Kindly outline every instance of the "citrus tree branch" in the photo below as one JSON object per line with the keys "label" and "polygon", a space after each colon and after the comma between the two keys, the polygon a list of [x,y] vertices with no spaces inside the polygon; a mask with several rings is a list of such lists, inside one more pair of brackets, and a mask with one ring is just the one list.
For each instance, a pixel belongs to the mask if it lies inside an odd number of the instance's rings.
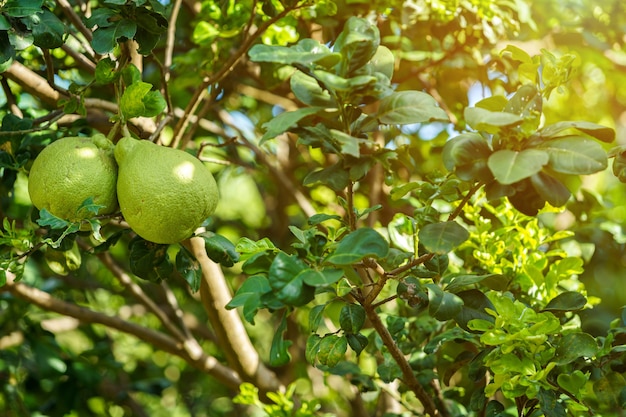
{"label": "citrus tree branch", "polygon": [[211,324],[218,338],[218,342],[224,351],[230,366],[237,370],[243,379],[252,382],[263,392],[276,391],[280,385],[275,374],[265,367],[260,358],[248,335],[237,310],[227,310],[226,306],[232,297],[221,267],[210,259],[206,252],[204,240],[199,237],[194,237],[182,243],[189,249],[201,266],[202,274],[200,289],[201,300],[208,315]]}
{"label": "citrus tree branch", "polygon": [[188,363],[198,369],[214,377],[222,383],[232,389],[238,389],[241,381],[238,375],[231,369],[223,365],[215,358],[203,353],[193,358],[183,344],[164,334],[124,320],[117,317],[98,312],[58,299],[43,291],[22,283],[16,283],[10,277],[5,287],[14,296],[29,302],[42,309],[78,319],[81,323],[98,324],[132,335],[145,342],[150,344],[159,349],[182,358]]}

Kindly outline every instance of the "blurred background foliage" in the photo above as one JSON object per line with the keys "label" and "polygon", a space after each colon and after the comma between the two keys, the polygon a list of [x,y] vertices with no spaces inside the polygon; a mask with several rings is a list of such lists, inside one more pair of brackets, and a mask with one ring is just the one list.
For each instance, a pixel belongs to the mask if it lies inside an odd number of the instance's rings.
{"label": "blurred background foliage", "polygon": [[[369,176],[385,176],[383,189],[372,189],[378,181],[363,181],[355,196],[355,205],[362,210],[384,201],[383,208],[367,217],[368,224],[390,224],[398,213],[410,213],[415,208],[409,199],[391,199],[390,186],[417,180],[427,180],[438,172],[445,172],[440,155],[445,141],[464,129],[463,110],[486,96],[512,94],[525,79],[522,63],[502,50],[511,44],[542,60],[542,68],[549,68],[550,60],[571,59],[571,72],[553,75],[567,80],[566,86],[556,89],[544,103],[544,122],[583,120],[613,127],[617,132],[617,145],[626,145],[626,3],[620,0],[568,0],[564,1],[484,0],[321,0],[300,7],[266,28],[258,42],[285,46],[309,37],[325,43],[335,39],[350,16],[376,18],[382,41],[396,56],[393,82],[399,90],[420,90],[433,95],[452,122],[383,128],[377,140],[399,154],[388,172],[372,170]],[[0,413],[9,416],[230,416],[243,413],[230,389],[177,358],[124,334],[48,313],[0,291]],[[333,163],[332,155],[302,149],[292,141],[258,143],[265,124],[282,111],[300,107],[287,82],[290,69],[269,63],[254,64],[244,59],[206,92],[211,98],[197,110],[201,121],[183,139],[202,145],[202,156],[217,176],[223,200],[208,227],[235,242],[240,238],[268,238],[278,247],[287,247],[293,240],[288,225],[304,226],[308,216],[300,208],[293,186],[312,203],[317,213],[343,213],[335,191],[325,185],[298,188],[309,171]],[[626,188],[608,171],[584,179],[581,191],[570,200],[565,210],[548,210],[539,216],[540,223],[550,231],[568,230],[574,233],[561,243],[570,252],[587,261],[580,277],[589,295],[602,301],[593,308],[582,313],[584,330],[594,335],[604,334],[626,305]],[[206,78],[218,73],[247,37],[247,25],[262,27],[294,1],[206,1],[182,0],[175,30],[175,52],[167,83],[163,75],[164,36],[142,62],[143,79],[161,89],[167,87],[172,112],[177,118]],[[24,282],[67,300],[156,329],[160,325],[102,265],[96,255],[85,255],[77,269],[51,268],[50,256],[37,251],[27,262]],[[82,65],[70,49],[85,50],[80,33],[66,42],[71,47],[46,50],[30,45],[19,51],[18,61],[40,74],[50,61],[57,70],[53,81],[67,90],[115,102],[111,89],[91,83],[94,69]],[[322,379],[300,360],[291,367],[275,370],[284,381],[295,381],[294,388],[305,398],[318,398],[330,415],[349,416],[351,389],[338,375]],[[25,173],[8,168],[7,152],[3,153],[0,188],[0,217],[27,223],[33,210],[27,195]],[[1,116],[17,111],[31,119],[50,115],[49,104],[4,74]],[[207,351],[223,360],[197,296],[189,293],[182,278],[168,283],[179,298],[187,298],[184,319]],[[260,316],[247,330],[264,359],[268,356],[275,323]],[[107,118],[96,112],[59,120],[64,131],[88,133],[106,123]],[[287,327],[289,338],[302,346],[307,317],[304,313]],[[57,133],[46,130],[31,136],[27,149],[33,155]],[[232,289],[243,283],[238,264],[225,271]],[[74,32],[60,1],[45,3]],[[145,286],[151,297],[167,307],[164,290],[157,286]],[[124,236],[111,252],[118,260],[127,258]],[[161,14],[168,16],[175,3],[163,1]],[[163,140],[172,140],[173,127],[165,126]],[[108,7],[106,2],[92,1],[91,8]],[[0,139],[0,149],[7,151],[11,143]],[[133,7],[144,3],[130,0],[123,5]],[[2,130],[13,130],[5,117]],[[507,236],[509,244],[518,240],[517,236]],[[501,205],[493,210],[510,210]]]}

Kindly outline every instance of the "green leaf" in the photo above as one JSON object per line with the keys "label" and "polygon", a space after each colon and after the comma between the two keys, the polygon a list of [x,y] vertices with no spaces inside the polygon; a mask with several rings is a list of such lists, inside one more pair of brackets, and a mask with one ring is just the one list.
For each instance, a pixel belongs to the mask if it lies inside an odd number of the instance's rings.
{"label": "green leaf", "polygon": [[54,49],[62,46],[64,42],[65,28],[66,30],[64,23],[53,13],[46,9],[42,9],[36,14],[30,16],[32,34],[33,34],[35,45],[45,49]]}
{"label": "green leaf", "polygon": [[263,124],[263,128],[265,129],[265,133],[260,140],[260,144],[263,144],[267,140],[272,139],[281,134],[296,126],[301,120],[322,110],[322,107],[306,107],[291,111],[287,111],[280,114],[278,116]]}
{"label": "green leaf", "polygon": [[43,227],[49,226],[52,229],[63,229],[69,226],[70,222],[53,215],[46,208],[42,208],[39,213],[39,219],[36,220],[36,223]]}
{"label": "green leaf", "polygon": [[372,71],[381,73],[390,80],[392,79],[395,67],[395,58],[393,54],[390,49],[385,46],[381,45],[377,49],[375,54],[370,61],[370,65],[372,66]]}
{"label": "green leaf", "polygon": [[119,73],[115,69],[115,64],[109,57],[99,60],[96,65],[95,76],[96,83],[103,85],[112,83],[119,77]]}
{"label": "green leaf", "polygon": [[489,168],[498,182],[505,185],[512,184],[529,177],[539,172],[548,163],[549,159],[548,153],[537,149],[526,149],[518,152],[513,150],[503,149],[495,152],[489,157],[488,162]]}
{"label": "green leaf", "polygon": [[283,314],[282,319],[276,331],[272,340],[269,357],[269,364],[272,366],[282,366],[288,364],[291,359],[291,356],[288,351],[289,346],[291,346],[292,342],[284,339],[284,334],[287,329],[287,314]]}
{"label": "green leaf", "polygon": [[322,339],[322,337],[314,333],[310,335],[307,339],[305,350],[305,358],[310,364],[315,365],[317,356],[319,352]]}
{"label": "green leaf", "polygon": [[199,235],[199,236],[203,238],[205,243],[205,248],[210,259],[227,267],[233,266],[237,262],[239,261],[240,255],[237,251],[234,244],[224,236],[211,232],[205,232]]}
{"label": "green leaf", "polygon": [[367,337],[360,333],[356,334],[349,333],[345,335],[345,336],[349,345],[352,349],[358,356],[368,345],[368,341]]}
{"label": "green leaf", "polygon": [[542,171],[541,171],[536,174],[531,176],[530,180],[534,188],[542,199],[548,202],[555,207],[560,207],[566,204],[571,196],[571,194],[567,187],[558,180]]}
{"label": "green leaf", "polygon": [[556,393],[552,390],[547,390],[542,388],[537,395],[539,402],[541,410],[546,417],[567,417],[567,412],[562,402],[558,400]]}
{"label": "green leaf", "polygon": [[347,304],[342,307],[340,314],[339,320],[340,326],[343,331],[347,333],[358,333],[362,328],[365,322],[365,310],[361,305],[357,304]]}
{"label": "green leaf", "polygon": [[[503,286],[506,286],[506,279],[502,275],[498,274],[488,274],[484,275],[462,275],[454,276],[451,280],[449,284],[445,288],[446,290],[453,293],[457,293],[462,291],[468,289],[467,287],[473,286],[486,280],[493,281],[500,281],[504,282]],[[486,285],[488,288],[495,289],[492,285]],[[500,288],[503,290],[506,288]]]}
{"label": "green leaf", "polygon": [[606,153],[600,144],[590,139],[580,136],[567,136],[548,141],[537,147],[548,154],[549,158],[549,165],[554,171],[567,174],[582,175],[592,174],[604,170],[608,165]]}
{"label": "green leaf", "polygon": [[585,121],[562,121],[547,126],[540,130],[541,137],[546,138],[556,138],[573,129],[579,131],[595,138],[603,142],[609,143],[615,140],[615,130],[609,127]]}
{"label": "green leaf", "polygon": [[156,116],[164,110],[166,105],[165,101],[159,91],[152,91],[152,85],[141,81],[137,81],[127,86],[120,100],[120,110],[125,120],[140,116],[151,117]]}
{"label": "green leaf", "polygon": [[43,0],[7,0],[2,7],[2,12],[11,17],[25,17],[34,15],[38,13],[42,12]]}
{"label": "green leaf", "polygon": [[304,283],[304,277],[309,270],[303,262],[296,257],[288,255],[283,252],[279,252],[273,261],[269,270],[269,281],[273,291],[278,299],[288,305],[295,306],[302,306],[312,300],[314,295],[314,288]]}
{"label": "green leaf", "polygon": [[12,65],[13,59],[15,55],[15,51],[14,47],[11,43],[8,36],[6,31],[0,31],[0,72],[4,72]]}
{"label": "green leaf", "polygon": [[555,358],[558,364],[562,365],[570,363],[580,358],[591,358],[595,356],[599,349],[597,342],[590,334],[580,332],[582,333],[570,333],[563,336],[556,347]]}
{"label": "green leaf", "polygon": [[469,107],[464,110],[464,117],[468,125],[478,131],[482,131],[493,134],[498,133],[502,127],[513,127],[521,124],[524,120],[521,116],[506,112],[491,111],[478,107]]}
{"label": "green leaf", "polygon": [[621,395],[622,390],[626,387],[626,380],[621,374],[614,372],[610,372],[593,383],[593,392],[597,395],[597,400],[605,410],[616,410],[622,406]]}
{"label": "green leaf", "polygon": [[159,282],[170,277],[175,269],[169,259],[167,252],[168,245],[157,244],[152,242],[147,241],[139,237],[135,237],[129,244],[129,263],[131,272],[141,278],[153,282]]}
{"label": "green leaf", "polygon": [[176,263],[176,269],[188,284],[193,292],[197,292],[200,287],[202,276],[202,271],[200,265],[193,255],[184,246],[180,246],[180,249],[176,256],[175,265]]}
{"label": "green leaf", "polygon": [[331,285],[339,281],[343,275],[343,271],[340,269],[329,268],[325,268],[320,270],[309,269],[303,272],[302,277],[303,281],[307,284],[314,287]]}
{"label": "green leaf", "polygon": [[587,304],[587,299],[583,295],[578,292],[574,291],[567,291],[560,294],[555,297],[544,307],[543,311],[550,311],[554,313],[558,312],[577,311],[581,310]]}
{"label": "green leaf", "polygon": [[445,111],[439,107],[436,100],[428,94],[418,91],[403,91],[394,93],[380,100],[377,112],[371,115],[377,118],[382,124],[396,125],[400,125],[429,122],[432,121],[449,121],[448,117]]}
{"label": "green leaf", "polygon": [[243,316],[250,324],[254,325],[254,319],[259,309],[263,307],[263,304],[261,300],[263,295],[271,292],[271,287],[267,278],[261,275],[255,275],[246,279],[236,292],[234,297],[226,306],[227,309],[231,309],[239,307],[243,307]]}
{"label": "green leaf", "polygon": [[444,146],[442,153],[443,162],[446,168],[450,171],[455,171],[457,177],[465,181],[476,180],[482,180],[486,182],[492,178],[491,172],[489,170],[487,164],[488,159],[492,152],[486,140],[480,135],[476,133],[466,133],[457,136],[447,142]]}
{"label": "green leaf", "polygon": [[308,322],[309,326],[309,331],[315,332],[321,323],[324,317],[324,311],[327,304],[319,304],[310,309]]}
{"label": "green leaf", "polygon": [[360,145],[361,141],[366,142],[365,140],[351,136],[339,130],[331,129],[330,132],[333,138],[339,145],[340,150],[342,154],[350,155],[356,158],[360,158]]}
{"label": "green leaf", "polygon": [[429,307],[429,314],[438,320],[445,321],[452,319],[460,313],[463,307],[463,299],[452,293],[442,290],[437,284],[425,284],[428,289]]}
{"label": "green leaf", "polygon": [[322,89],[316,79],[300,71],[296,71],[290,79],[290,86],[293,93],[298,100],[309,106],[332,107],[334,102],[327,90]]}
{"label": "green leaf", "polygon": [[494,317],[486,312],[486,309],[495,310],[495,308],[487,296],[481,291],[474,289],[469,289],[455,294],[463,301],[463,305],[459,313],[454,318],[458,325],[466,331],[470,330],[467,325],[472,320],[478,319],[490,322],[495,322]]}
{"label": "green leaf", "polygon": [[319,343],[319,350],[317,354],[317,358],[320,364],[330,367],[336,366],[340,361],[344,359],[347,348],[347,340],[344,336],[330,335],[325,335]]}
{"label": "green leaf", "polygon": [[347,20],[342,31],[337,38],[333,46],[333,50],[341,53],[342,58],[341,63],[341,73],[345,75],[350,75],[370,61],[376,52],[380,42],[380,36],[378,28],[366,19],[352,16]]}
{"label": "green leaf", "polygon": [[121,19],[109,26],[105,27],[98,27],[94,32],[92,42],[93,49],[96,53],[104,55],[112,51],[119,39],[133,39],[137,29],[136,23],[127,19]]}
{"label": "green leaf", "polygon": [[341,191],[345,189],[350,182],[349,171],[345,169],[340,161],[337,163],[325,168],[309,173],[303,180],[303,185],[307,186],[319,183],[326,185],[335,191]]}
{"label": "green leaf", "polygon": [[439,254],[444,254],[448,253],[464,242],[469,238],[469,233],[464,227],[453,221],[428,224],[419,230],[418,235],[419,241],[428,251]]}
{"label": "green leaf", "polygon": [[368,75],[362,75],[349,78],[345,78],[328,71],[322,70],[312,70],[311,75],[317,80],[327,89],[332,92],[348,93],[349,92],[353,93],[358,90],[363,90],[375,84],[378,78]]}
{"label": "green leaf", "polygon": [[251,61],[258,62],[268,62],[280,64],[306,67],[310,67],[314,64],[319,64],[329,69],[341,60],[341,56],[338,52],[333,52],[326,46],[321,44],[317,41],[307,38],[299,41],[296,45],[289,47],[259,44],[253,46],[248,53]]}
{"label": "green leaf", "polygon": [[581,370],[575,370],[570,373],[560,373],[557,378],[558,385],[566,390],[570,393],[574,395],[578,394],[581,389],[585,386],[588,380],[589,376],[584,374]]}
{"label": "green leaf", "polygon": [[367,257],[382,258],[388,254],[389,246],[387,242],[378,232],[371,228],[363,227],[352,232],[342,239],[337,246],[334,253],[327,258],[327,261],[336,265],[349,265],[358,262]]}

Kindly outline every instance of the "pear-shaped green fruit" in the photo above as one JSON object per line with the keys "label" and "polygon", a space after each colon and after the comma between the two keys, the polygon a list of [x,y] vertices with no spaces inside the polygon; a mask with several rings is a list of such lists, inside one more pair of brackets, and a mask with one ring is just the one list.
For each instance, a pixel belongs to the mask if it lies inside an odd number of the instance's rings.
{"label": "pear-shaped green fruit", "polygon": [[117,207],[116,191],[117,171],[117,165],[113,156],[114,146],[104,135],[98,134],[91,137],[68,137],[60,139],[52,143],[42,150],[33,163],[29,175],[28,189],[31,200],[34,206],[39,209],[46,209],[55,216],[75,222],[93,215],[87,210],[78,210],[83,202],[91,196],[94,203],[103,206],[99,209],[98,214],[105,214],[113,212]]}
{"label": "pear-shaped green fruit", "polygon": [[157,145],[152,142],[125,137],[118,142],[115,148],[115,157],[119,166],[117,192],[120,209],[129,226],[140,236],[146,240],[162,244],[177,243],[191,236],[196,229],[212,214],[218,204],[218,191],[216,183],[210,171],[198,159],[183,151]]}

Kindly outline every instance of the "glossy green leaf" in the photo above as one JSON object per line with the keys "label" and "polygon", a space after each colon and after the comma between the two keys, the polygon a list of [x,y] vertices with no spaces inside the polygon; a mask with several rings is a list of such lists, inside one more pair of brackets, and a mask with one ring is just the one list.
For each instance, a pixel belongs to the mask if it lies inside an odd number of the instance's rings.
{"label": "glossy green leaf", "polygon": [[469,238],[469,233],[464,227],[453,221],[428,224],[419,230],[418,235],[419,241],[428,251],[440,254],[445,254],[450,252],[464,242]]}
{"label": "glossy green leaf", "polygon": [[314,288],[304,283],[304,276],[308,269],[304,263],[296,257],[288,255],[280,251],[273,261],[269,270],[269,281],[274,293],[278,299],[288,305],[295,306],[302,306],[312,300],[314,295]]}
{"label": "glossy green leaf", "polygon": [[175,263],[177,271],[189,285],[189,286],[193,292],[197,292],[200,287],[202,276],[202,271],[200,265],[193,255],[185,247],[181,246],[179,251],[176,256]]}
{"label": "glossy green leaf", "polygon": [[30,16],[32,34],[33,34],[35,45],[45,49],[54,49],[62,46],[64,42],[64,37],[66,29],[62,21],[53,13],[46,9],[42,9],[36,14]]}
{"label": "glossy green leaf", "polygon": [[518,152],[513,150],[503,149],[495,152],[488,158],[488,166],[497,181],[502,184],[512,184],[529,177],[539,172],[548,163],[549,159],[548,153],[541,150],[533,149],[526,149]]}
{"label": "glossy green leaf", "polygon": [[548,390],[541,388],[537,396],[541,410],[546,417],[566,417],[568,413],[567,412],[561,401],[558,401],[560,395],[557,396],[556,392],[552,390]]}
{"label": "glossy green leaf", "polygon": [[96,63],[95,78],[97,83],[102,85],[111,83],[119,77],[119,74],[116,70],[116,65],[109,57],[99,60],[97,64]]}
{"label": "glossy green leaf", "polygon": [[158,282],[170,278],[175,268],[170,261],[167,252],[168,245],[163,245],[150,242],[136,236],[129,244],[129,263],[131,272],[141,278],[153,282]]}
{"label": "glossy green leaf", "polygon": [[343,154],[352,156],[356,158],[360,158],[360,146],[361,142],[366,142],[365,140],[349,135],[339,130],[331,129],[330,132],[334,140],[338,143],[341,153]]}
{"label": "glossy green leaf", "polygon": [[464,117],[468,125],[469,125],[476,130],[494,134],[499,132],[502,127],[511,127],[519,125],[524,121],[523,117],[507,112],[492,111],[478,107],[469,107],[464,110]]}
{"label": "glossy green leaf", "polygon": [[248,53],[251,60],[255,62],[269,62],[281,64],[298,66],[309,67],[313,64],[319,64],[327,68],[330,68],[341,60],[341,56],[338,52],[333,52],[326,46],[312,39],[302,39],[296,45],[289,47],[259,44],[253,46]]}
{"label": "glossy green leaf", "polygon": [[347,350],[347,340],[345,337],[330,334],[323,337],[319,344],[319,350],[317,354],[317,358],[320,364],[330,367],[336,366],[339,362],[345,358],[345,354]]}
{"label": "glossy green leaf", "polygon": [[296,71],[290,78],[290,84],[291,90],[297,99],[301,102],[309,106],[332,107],[334,102],[327,90],[322,89],[316,79],[300,71]]}
{"label": "glossy green leaf", "polygon": [[560,294],[555,297],[544,307],[543,311],[562,312],[573,311],[577,311],[582,309],[587,303],[587,299],[583,295],[578,292],[574,291],[567,291]]}
{"label": "glossy green leaf", "polygon": [[149,117],[156,116],[164,110],[166,105],[165,101],[160,92],[152,90],[152,85],[148,83],[138,81],[129,85],[125,90],[120,100],[120,110],[123,117],[127,120],[136,117],[142,116]]}
{"label": "glossy green leaf", "polygon": [[349,78],[345,78],[328,71],[322,70],[312,70],[311,75],[317,80],[327,89],[332,92],[347,93],[365,89],[375,84],[377,80],[376,77],[368,75],[362,75]]}
{"label": "glossy green leaf", "polygon": [[305,283],[313,287],[330,285],[335,283],[339,281],[343,275],[343,271],[340,269],[329,268],[325,268],[321,270],[310,269],[303,272],[302,278]]}
{"label": "glossy green leaf", "polygon": [[309,327],[309,331],[315,332],[321,323],[324,317],[324,311],[327,304],[318,304],[311,308],[309,315],[308,323]]}
{"label": "glossy green leaf", "polygon": [[354,352],[358,355],[367,347],[368,343],[368,338],[364,335],[359,333],[355,334],[349,333],[345,335],[348,344]]}
{"label": "glossy green leaf", "polygon": [[583,175],[596,173],[605,169],[608,165],[606,153],[600,144],[593,140],[580,136],[567,136],[558,139],[550,140],[542,144],[538,148],[547,153],[549,157],[549,165],[554,171],[567,174]]}
{"label": "glossy green leaf", "polygon": [[368,257],[380,258],[385,257],[389,250],[389,246],[387,242],[378,232],[371,228],[363,227],[352,232],[342,239],[337,246],[334,253],[329,256],[327,262],[337,265],[349,265]]}
{"label": "glossy green leaf", "polygon": [[316,113],[323,109],[320,107],[305,107],[292,111],[287,111],[280,114],[264,124],[263,125],[265,132],[260,141],[261,144],[267,140],[272,139],[294,127],[303,119]]}
{"label": "glossy green leaf", "polygon": [[341,329],[345,332],[350,333],[358,333],[362,328],[365,322],[365,310],[361,305],[357,304],[347,304],[342,307],[340,314],[339,321]]}
{"label": "glossy green leaf", "polygon": [[452,293],[442,290],[437,284],[427,284],[429,302],[428,306],[430,315],[438,320],[443,321],[451,320],[460,313],[463,307],[463,299]]}
{"label": "glossy green leaf", "polygon": [[2,12],[11,17],[25,17],[34,15],[37,13],[42,12],[43,0],[7,0],[2,7]]}
{"label": "glossy green leaf", "polygon": [[3,72],[7,70],[11,65],[13,61],[15,54],[15,50],[13,46],[10,41],[6,31],[0,31],[0,71]]}
{"label": "glossy green leaf", "polygon": [[495,310],[495,308],[487,296],[481,291],[473,289],[472,289],[455,293],[463,301],[463,305],[459,313],[455,315],[454,319],[459,326],[465,330],[469,331],[468,324],[471,320],[479,319],[490,322],[495,322],[494,317],[486,312],[486,309]]}
{"label": "glossy green leaf", "polygon": [[305,357],[308,363],[315,365],[316,359],[319,352],[320,346],[322,339],[322,337],[315,333],[308,336],[306,343],[305,352]]}
{"label": "glossy green leaf", "polygon": [[272,366],[283,366],[289,363],[291,359],[291,356],[288,350],[292,343],[291,341],[284,339],[284,335],[287,329],[287,314],[283,314],[282,318],[272,340],[269,356],[269,364]]}
{"label": "glossy green leaf", "polygon": [[554,138],[565,135],[569,130],[576,130],[586,134],[604,142],[609,143],[615,140],[615,130],[609,127],[585,121],[561,121],[549,125],[540,130],[540,135],[545,138]]}
{"label": "glossy green leaf", "polygon": [[[502,275],[498,274],[489,274],[485,275],[458,275],[453,277],[450,282],[445,288],[448,292],[457,293],[469,289],[482,282],[486,280],[491,281],[501,281],[506,282],[506,279]],[[487,285],[487,287],[494,289],[491,285]],[[507,284],[502,284],[505,286]]]}
{"label": "glossy green leaf", "polygon": [[571,196],[569,189],[565,185],[555,178],[542,171],[541,171],[536,174],[531,176],[530,179],[532,185],[542,199],[548,202],[553,206],[560,207],[566,204]]}
{"label": "glossy green leaf", "polygon": [[474,133],[466,133],[457,136],[447,142],[444,146],[442,153],[443,163],[448,170],[456,173],[457,177],[465,181],[476,180],[488,181],[492,177],[487,165],[487,162],[492,151],[487,142],[481,135]]}
{"label": "glossy green leaf", "polygon": [[341,191],[345,189],[350,182],[349,172],[344,168],[340,161],[339,162],[328,167],[310,173],[303,179],[303,185],[308,186],[318,183],[320,183],[328,186],[335,191]]}
{"label": "glossy green leaf", "polygon": [[380,100],[377,113],[371,114],[378,119],[380,123],[392,125],[400,125],[429,122],[434,121],[447,121],[448,117],[444,110],[439,107],[436,100],[428,94],[418,91],[400,91],[392,94]]}
{"label": "glossy green leaf", "polygon": [[338,52],[342,55],[341,65],[341,74],[350,75],[365,65],[373,57],[377,50],[380,43],[380,36],[378,28],[366,19],[352,16],[347,20],[342,31],[337,38],[333,46],[333,50]]}
{"label": "glossy green leaf", "polygon": [[92,42],[92,45],[95,52],[103,55],[112,51],[116,45],[117,41],[121,39],[133,39],[137,29],[136,23],[127,19],[121,19],[106,27],[100,27],[94,31]]}
{"label": "glossy green leaf", "polygon": [[393,54],[390,49],[385,46],[380,45],[376,51],[376,52],[370,61],[370,64],[373,72],[378,72],[382,74],[390,80],[394,77],[393,76],[395,65],[395,58]]}
{"label": "glossy green leaf", "polygon": [[561,365],[570,363],[580,358],[591,358],[595,356],[599,349],[598,344],[592,336],[586,333],[569,333],[563,336],[559,342],[556,349],[555,356],[557,363]]}
{"label": "glossy green leaf", "polygon": [[588,380],[589,376],[584,374],[583,372],[577,369],[570,373],[560,373],[557,377],[558,385],[566,390],[571,394],[576,395],[586,384]]}
{"label": "glossy green leaf", "polygon": [[217,263],[221,264],[227,267],[233,266],[237,262],[238,262],[241,255],[237,252],[234,244],[224,236],[211,232],[205,232],[199,235],[199,236],[203,238],[205,243],[205,248],[210,259]]}
{"label": "glossy green leaf", "polygon": [[272,290],[268,280],[265,276],[259,275],[254,275],[245,280],[236,292],[233,298],[226,306],[226,308],[231,309],[239,307],[243,307],[242,311],[245,320],[254,325],[254,319],[259,309],[263,307],[262,298],[263,294],[269,293]]}
{"label": "glossy green leaf", "polygon": [[529,136],[535,133],[541,121],[543,100],[541,95],[535,86],[530,84],[527,84],[520,87],[506,105],[503,111],[522,116],[525,119],[519,128],[525,136]]}

